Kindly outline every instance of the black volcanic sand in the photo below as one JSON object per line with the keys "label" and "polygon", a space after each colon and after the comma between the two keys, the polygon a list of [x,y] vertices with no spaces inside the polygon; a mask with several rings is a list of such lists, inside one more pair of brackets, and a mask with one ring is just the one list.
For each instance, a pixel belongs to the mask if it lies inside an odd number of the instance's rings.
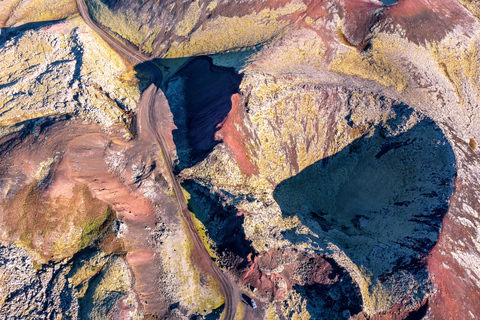
{"label": "black volcanic sand", "polygon": [[[231,96],[238,92],[239,86],[243,76],[239,74],[232,68],[222,67],[213,65],[211,57],[196,57],[188,63],[171,78],[175,81],[181,80],[183,84],[172,92],[168,87],[172,82],[167,83],[165,93],[172,108],[177,105],[174,99],[178,99],[179,94],[183,97],[183,115],[184,119],[180,119],[178,110],[173,110],[175,123],[178,128],[174,133],[174,139],[177,146],[183,145],[181,139],[187,139],[190,150],[189,158],[194,163],[202,160],[213,148],[218,142],[214,138],[217,127],[225,118],[231,109]],[[178,159],[182,162],[189,162],[189,159]]]}
{"label": "black volcanic sand", "polygon": [[[447,211],[456,173],[454,153],[440,128],[431,120],[426,117],[404,132],[403,128],[408,121],[410,109],[398,105],[396,118],[375,128],[372,135],[357,139],[338,153],[323,159],[306,168],[298,174],[280,183],[274,191],[274,197],[285,216],[297,215],[303,223],[320,236],[316,241],[334,242],[356,265],[364,268],[388,287],[402,286],[395,282],[395,273],[408,272],[420,283],[425,283],[428,276],[423,261],[436,243],[443,218]],[[311,241],[305,235],[285,234],[289,238],[300,242]]]}

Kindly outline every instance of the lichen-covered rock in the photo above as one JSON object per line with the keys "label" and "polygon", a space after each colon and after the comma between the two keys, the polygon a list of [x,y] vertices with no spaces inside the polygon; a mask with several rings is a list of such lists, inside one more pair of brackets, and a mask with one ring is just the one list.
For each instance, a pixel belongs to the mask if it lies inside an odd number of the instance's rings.
{"label": "lichen-covered rock", "polygon": [[471,11],[473,15],[480,19],[480,2],[477,0],[459,0],[459,2],[463,4],[467,9]]}
{"label": "lichen-covered rock", "polygon": [[181,222],[177,226],[173,226],[168,235],[163,239],[164,244],[161,248],[161,255],[165,257],[162,261],[162,266],[165,273],[162,283],[166,294],[171,301],[175,301],[172,305],[172,309],[178,309],[171,312],[171,316],[179,311],[186,316],[192,313],[206,315],[218,308],[223,304],[224,300],[220,292],[220,288],[217,280],[201,269],[195,267],[195,256],[199,256],[193,251],[191,243]]}
{"label": "lichen-covered rock", "polygon": [[[3,38],[0,44],[0,63],[2,70],[0,75],[1,147],[2,156],[0,163],[2,169],[0,222],[1,236],[0,265],[2,277],[0,317],[8,319],[30,318],[41,319],[105,318],[111,313],[117,312],[125,318],[142,317],[143,311],[135,292],[130,268],[123,257],[114,255],[124,250],[122,240],[108,231],[115,214],[110,203],[100,199],[90,187],[82,165],[88,167],[96,178],[100,177],[94,166],[84,163],[88,158],[106,173],[109,165],[103,158],[103,148],[109,140],[98,139],[109,126],[119,137],[130,136],[124,125],[130,122],[128,113],[135,109],[140,93],[130,65],[77,17],[53,24],[31,24],[27,32],[28,27],[2,29]],[[36,16],[38,7],[34,2],[17,2],[12,12],[2,11],[2,18],[8,18],[7,26],[34,21],[63,18],[70,13],[68,4],[56,2],[63,10],[56,10],[52,3],[43,4],[54,16],[42,15],[43,19]],[[96,251],[95,258],[84,259],[78,253]],[[82,119],[69,126],[73,115]],[[33,6],[28,14],[24,14],[27,6]],[[94,159],[96,154],[101,155],[101,159]],[[63,130],[59,122],[67,125]],[[75,125],[84,121],[80,128]]]}
{"label": "lichen-covered rock", "polygon": [[[192,192],[192,198],[218,252],[211,256],[258,301],[258,309],[238,308],[245,318],[292,319],[324,318],[333,319],[479,318],[480,314],[479,192],[480,164],[478,160],[480,80],[478,1],[428,0],[378,1],[334,0],[250,1],[88,1],[92,17],[118,38],[152,56],[171,58],[159,63],[163,69],[165,94],[148,91],[144,96],[155,96],[154,112],[167,115],[155,127],[166,135],[172,127],[169,103],[179,132],[174,134],[181,175]],[[215,280],[196,266],[195,256],[179,213],[159,149],[141,128],[138,139],[126,140],[130,115],[141,95],[130,66],[77,18],[22,32],[33,22],[62,18],[75,10],[73,2],[3,1],[0,8],[0,43],[0,188],[1,268],[0,315],[7,317],[67,318],[187,318],[197,314],[205,315],[223,303]],[[115,230],[107,228],[115,212],[119,227]],[[216,53],[253,49],[227,56]],[[210,57],[188,58],[208,53]]]}
{"label": "lichen-covered rock", "polygon": [[123,256],[107,255],[103,252],[94,250],[83,254],[71,260],[56,264],[45,265],[40,269],[34,265],[34,261],[28,252],[14,245],[0,246],[0,268],[1,272],[0,299],[0,316],[4,319],[105,319],[109,316],[113,319],[119,319],[112,316],[120,311],[127,314],[129,319],[142,318],[135,295],[132,289],[134,280]]}
{"label": "lichen-covered rock", "polygon": [[[294,89],[285,89],[273,99],[264,104],[255,104],[256,95],[250,94],[250,109],[243,119],[245,141],[241,141],[241,146],[251,146],[242,153],[230,148],[234,154],[247,154],[247,164],[255,170],[250,176],[232,157],[221,158],[216,155],[226,149],[218,148],[205,162],[183,172],[239,197],[254,196],[266,203],[268,207],[255,206],[246,202],[236,207],[248,213],[244,225],[246,236],[257,251],[262,252],[272,247],[287,248],[292,245],[301,250],[313,250],[336,257],[340,265],[351,272],[362,293],[364,308],[369,311],[386,310],[405,296],[411,296],[410,287],[417,287],[419,297],[411,302],[414,308],[432,292],[425,269],[417,272],[417,266],[436,242],[442,218],[448,208],[448,198],[452,194],[455,169],[455,160],[453,152],[442,132],[432,121],[404,106],[365,93],[304,85]],[[412,279],[403,284],[389,280],[398,276],[395,270],[402,266],[401,276]],[[377,283],[379,277],[389,284]],[[239,177],[230,178],[236,171]],[[395,288],[382,288],[394,284]]]}
{"label": "lichen-covered rock", "polygon": [[54,0],[41,1],[31,0],[4,0],[0,5],[0,28],[8,27],[21,27],[29,23],[34,24],[40,22],[46,22],[56,20],[64,19],[77,12],[76,2],[73,0],[66,0],[62,1]]}
{"label": "lichen-covered rock", "polygon": [[93,197],[87,187],[74,187],[72,198],[60,197],[53,201],[43,196],[38,190],[40,186],[35,183],[19,191],[12,199],[2,206],[1,213],[1,228],[3,241],[8,240],[30,250],[35,257],[37,263],[46,263],[51,260],[58,261],[72,257],[75,253],[84,248],[105,229],[112,220],[114,214],[109,205]]}
{"label": "lichen-covered rock", "polygon": [[[132,289],[134,280],[130,271],[128,265],[123,257],[115,256],[105,256],[101,251],[96,254],[74,263],[78,266],[77,270],[72,270],[69,274],[73,274],[72,281],[79,290],[78,296],[80,307],[80,318],[85,319],[119,319],[114,314],[126,313],[125,318],[136,319],[142,319],[139,303],[135,294]],[[81,281],[79,284],[79,277],[81,277]]]}
{"label": "lichen-covered rock", "polygon": [[[426,1],[404,1],[386,8],[375,3],[344,1],[320,4],[297,24],[299,28],[253,56],[245,69],[239,92],[231,97],[232,108],[217,133],[217,139],[222,141],[204,161],[182,171],[184,178],[190,178],[217,195],[223,205],[245,215],[243,225],[246,239],[260,255],[274,248],[282,250],[293,249],[329,256],[350,274],[359,287],[366,318],[398,318],[427,316],[435,318],[449,317],[466,319],[480,315],[480,311],[473,301],[478,298],[478,262],[480,258],[476,237],[478,226],[477,182],[479,169],[476,143],[479,133],[478,87],[480,64],[478,57],[479,23],[471,14],[455,1],[444,1],[439,11]],[[457,291],[447,284],[455,282]]]}
{"label": "lichen-covered rock", "polygon": [[266,42],[282,34],[290,23],[304,13],[307,5],[302,1],[278,1],[268,2],[248,1],[239,3],[235,1],[199,0],[191,2],[161,1],[149,1],[142,3],[134,1],[109,1],[87,0],[90,11],[96,21],[108,28],[111,32],[132,43],[143,51],[156,57],[176,58],[223,52],[249,48]]}
{"label": "lichen-covered rock", "polygon": [[47,266],[40,270],[34,268],[33,260],[26,251],[13,245],[4,246],[0,244],[0,316],[4,319],[46,319],[77,318],[79,310],[78,300],[76,296],[77,291],[68,280],[67,275],[69,271],[69,267],[65,264],[61,264],[54,266]]}
{"label": "lichen-covered rock", "polygon": [[115,52],[97,35],[92,32],[79,18],[46,26],[40,29],[26,31],[15,36],[0,46],[0,67],[3,71],[0,77],[0,111],[2,115],[0,125],[5,126],[40,117],[69,113],[79,115],[107,126],[125,123],[127,111],[135,109],[135,103],[139,98],[139,92],[135,82],[125,82],[121,76],[128,72],[128,67],[119,55]]}

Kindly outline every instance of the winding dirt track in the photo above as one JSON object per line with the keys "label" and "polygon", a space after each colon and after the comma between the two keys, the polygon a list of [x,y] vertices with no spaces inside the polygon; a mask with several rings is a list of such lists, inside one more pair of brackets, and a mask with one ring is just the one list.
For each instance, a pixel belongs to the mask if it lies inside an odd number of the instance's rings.
{"label": "winding dirt track", "polygon": [[223,319],[228,320],[233,320],[235,317],[237,306],[239,299],[239,294],[232,284],[230,280],[218,267],[212,260],[201,239],[197,231],[193,221],[192,216],[187,207],[187,203],[180,186],[173,173],[172,167],[173,163],[166,147],[165,141],[157,126],[158,121],[157,118],[159,112],[156,113],[154,100],[159,89],[158,86],[162,80],[162,73],[155,64],[150,61],[144,55],[129,48],[99,27],[90,17],[86,3],[82,0],[76,0],[79,11],[85,22],[116,50],[123,55],[133,63],[138,64],[142,63],[149,66],[155,77],[154,82],[144,91],[143,96],[138,106],[138,130],[140,138],[153,137],[157,142],[161,150],[165,164],[168,168],[168,172],[169,178],[184,220],[193,243],[198,263],[208,272],[216,278],[219,283],[221,291],[225,300],[225,308],[223,314]]}

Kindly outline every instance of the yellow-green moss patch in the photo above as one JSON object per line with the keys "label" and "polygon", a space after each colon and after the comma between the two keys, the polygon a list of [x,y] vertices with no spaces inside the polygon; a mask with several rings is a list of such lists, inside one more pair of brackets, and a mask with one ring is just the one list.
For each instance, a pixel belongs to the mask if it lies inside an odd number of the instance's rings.
{"label": "yellow-green moss patch", "polygon": [[244,305],[240,300],[237,305],[237,310],[235,316],[235,320],[243,320],[245,316],[245,309]]}
{"label": "yellow-green moss patch", "polygon": [[0,10],[0,27],[6,27],[22,25],[33,22],[59,20],[72,15],[77,12],[76,0],[35,0],[31,1],[21,0],[6,0],[2,2],[2,10]]}
{"label": "yellow-green moss patch", "polygon": [[480,1],[478,0],[458,0],[461,4],[465,6],[476,18],[480,19]]}
{"label": "yellow-green moss patch", "polygon": [[307,309],[307,301],[301,297],[302,296],[293,289],[289,291],[288,296],[284,303],[282,307],[282,312],[287,319],[298,320],[309,320],[311,317]]}
{"label": "yellow-green moss patch", "polygon": [[[437,62],[440,71],[452,85],[460,103],[464,106],[470,98],[472,93],[476,95],[480,99],[480,88],[478,84],[480,80],[480,50],[477,40],[474,38],[468,43],[460,45],[454,41],[450,41],[447,39],[441,43],[433,43],[428,46],[434,58]],[[472,90],[467,91],[468,87]]]}
{"label": "yellow-green moss patch", "polygon": [[351,48],[346,52],[340,52],[330,65],[329,69],[336,72],[359,77],[375,81],[382,85],[395,88],[399,92],[404,92],[408,84],[408,79],[397,63],[382,52],[373,49],[367,53],[363,53]]}
{"label": "yellow-green moss patch", "polygon": [[113,218],[114,213],[108,204],[93,197],[86,186],[74,186],[72,199],[61,196],[55,200],[42,196],[37,188],[36,182],[19,191],[11,201],[4,206],[3,226],[6,230],[11,240],[30,251],[34,252],[40,263],[44,263],[50,260],[58,261],[71,256],[88,245],[92,240],[104,231]]}
{"label": "yellow-green moss patch", "polygon": [[149,46],[142,46],[146,40],[153,35],[154,37],[159,33],[162,24],[157,24],[157,27],[152,30],[149,30],[149,25],[138,19],[138,13],[137,13],[130,9],[126,9],[125,13],[112,11],[108,5],[99,0],[87,0],[89,11],[94,20],[102,24],[121,37],[131,42],[145,51],[151,53],[153,48],[150,43]]}
{"label": "yellow-green moss patch", "polygon": [[166,239],[167,245],[162,247],[163,255],[169,258],[163,259],[163,267],[169,275],[169,277],[173,277],[174,289],[178,298],[182,304],[187,306],[193,312],[197,312],[205,315],[220,307],[224,303],[224,299],[221,293],[219,284],[216,279],[195,265],[193,258],[193,249],[191,241],[185,232],[187,231],[186,224],[182,221],[181,226],[183,228],[170,238]]}
{"label": "yellow-green moss patch", "polygon": [[203,28],[195,30],[191,35],[188,41],[182,43],[174,42],[166,53],[166,58],[173,58],[193,56],[197,55],[218,53],[241,48],[249,48],[267,41],[282,33],[283,29],[288,23],[278,18],[307,9],[304,3],[290,3],[283,7],[275,10],[269,9],[264,9],[258,13],[254,13],[240,17],[236,16],[232,17],[227,17],[221,16],[214,20],[207,22]]}
{"label": "yellow-green moss patch", "polygon": [[182,20],[178,23],[176,32],[178,36],[187,36],[193,29],[197,23],[201,15],[201,9],[200,2],[201,1],[197,0],[193,2],[192,2],[188,8]]}
{"label": "yellow-green moss patch", "polygon": [[202,241],[210,256],[215,259],[217,258],[215,250],[212,249],[215,245],[213,241],[207,234],[207,230],[203,223],[198,219],[196,218],[195,213],[195,207],[191,197],[190,193],[183,188],[182,187],[182,191],[186,200],[187,200],[188,207],[191,212],[193,222],[194,222],[197,232],[199,235]]}

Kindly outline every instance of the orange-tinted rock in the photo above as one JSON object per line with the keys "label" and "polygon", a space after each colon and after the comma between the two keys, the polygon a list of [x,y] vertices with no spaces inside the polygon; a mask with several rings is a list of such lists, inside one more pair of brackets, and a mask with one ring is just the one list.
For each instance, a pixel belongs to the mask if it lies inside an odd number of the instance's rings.
{"label": "orange-tinted rock", "polygon": [[247,156],[247,151],[245,147],[247,130],[244,125],[243,119],[245,118],[245,109],[242,103],[242,97],[238,94],[234,94],[231,98],[232,108],[224,121],[220,126],[220,130],[215,134],[215,138],[224,142],[230,149],[239,166],[246,175],[258,174],[258,168],[255,167]]}

